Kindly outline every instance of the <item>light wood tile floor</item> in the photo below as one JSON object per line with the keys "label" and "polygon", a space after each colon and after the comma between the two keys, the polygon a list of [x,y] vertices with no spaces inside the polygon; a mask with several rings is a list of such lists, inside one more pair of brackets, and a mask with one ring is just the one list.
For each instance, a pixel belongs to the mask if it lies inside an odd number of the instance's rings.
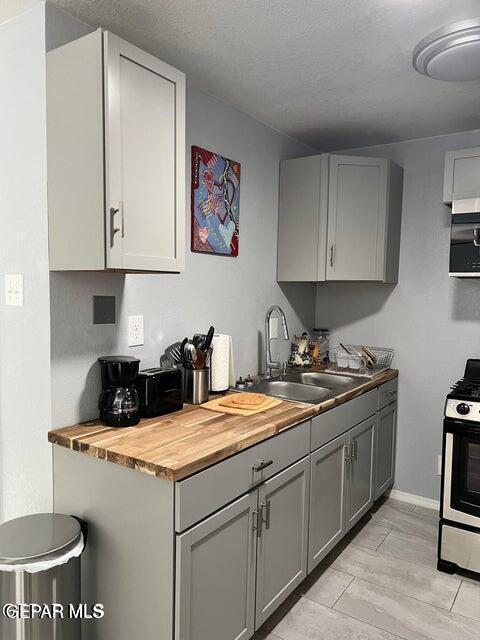
{"label": "light wood tile floor", "polygon": [[377,504],[372,511],[321,564],[271,617],[255,636],[254,640],[396,640],[478,640],[480,636],[480,583],[457,575],[449,576],[436,570],[436,547],[439,515],[435,511],[390,499]]}

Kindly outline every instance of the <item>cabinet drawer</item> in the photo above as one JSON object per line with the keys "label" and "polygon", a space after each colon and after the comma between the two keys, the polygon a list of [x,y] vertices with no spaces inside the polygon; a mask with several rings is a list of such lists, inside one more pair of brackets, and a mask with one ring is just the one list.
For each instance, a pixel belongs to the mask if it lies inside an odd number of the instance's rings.
{"label": "cabinet drawer", "polygon": [[377,390],[374,389],[331,410],[312,419],[311,451],[315,450],[319,447],[327,443],[375,413],[377,408]]}
{"label": "cabinet drawer", "polygon": [[398,383],[398,379],[396,378],[382,385],[378,389],[378,402],[377,406],[378,410],[379,410],[397,400]]}
{"label": "cabinet drawer", "polygon": [[[175,484],[175,528],[177,532],[183,531],[229,502],[308,454],[310,439],[310,421],[306,421],[281,433],[255,445],[192,476]],[[262,460],[269,464],[259,471],[254,469]]]}

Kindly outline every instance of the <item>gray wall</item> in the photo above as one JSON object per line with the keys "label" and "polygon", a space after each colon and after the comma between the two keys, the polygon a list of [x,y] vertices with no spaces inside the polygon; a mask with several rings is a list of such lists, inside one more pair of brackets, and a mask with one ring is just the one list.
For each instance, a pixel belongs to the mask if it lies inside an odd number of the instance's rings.
{"label": "gray wall", "polygon": [[[50,277],[51,290],[52,388],[54,426],[61,426],[96,417],[99,388],[97,357],[104,354],[121,353],[141,357],[143,367],[155,366],[167,345],[197,331],[206,331],[211,323],[217,331],[233,335],[236,375],[258,372],[265,310],[270,304],[277,303],[284,307],[291,330],[298,333],[313,325],[315,286],[311,284],[279,286],[276,282],[277,213],[279,159],[310,154],[313,150],[274,131],[266,126],[189,85],[187,91],[187,203],[190,203],[190,146],[195,144],[222,154],[241,163],[240,240],[238,258],[193,254],[189,251],[190,213],[186,211],[187,239],[186,272],[182,274],[129,275],[52,273]],[[117,295],[117,325],[92,325],[92,297],[98,295]],[[128,315],[144,314],[145,343],[142,348],[127,347],[126,325]],[[288,343],[279,339],[273,349],[285,359],[288,352]]]}
{"label": "gray wall", "polygon": [[480,130],[463,133],[353,150],[347,153],[391,158],[403,166],[405,170],[399,282],[396,286],[364,283],[333,283],[317,285],[316,324],[329,327],[333,333],[333,340],[392,347],[396,349],[394,365],[400,369],[400,383],[396,489],[431,498],[439,498],[439,481],[436,456],[441,452],[442,420],[445,397],[452,383],[462,375],[467,357],[480,357],[480,281],[449,278],[448,273],[450,210],[442,204],[444,154],[446,150],[480,145]]}
{"label": "gray wall", "polygon": [[0,521],[32,511],[51,509],[51,475],[50,452],[46,436],[51,420],[50,393],[50,342],[47,225],[45,100],[45,16],[42,4],[0,26],[0,84],[3,88],[0,103],[0,176],[1,205],[0,210],[0,273],[3,283],[5,273],[24,273],[24,307],[6,307],[2,296],[0,308],[0,430],[1,487]]}

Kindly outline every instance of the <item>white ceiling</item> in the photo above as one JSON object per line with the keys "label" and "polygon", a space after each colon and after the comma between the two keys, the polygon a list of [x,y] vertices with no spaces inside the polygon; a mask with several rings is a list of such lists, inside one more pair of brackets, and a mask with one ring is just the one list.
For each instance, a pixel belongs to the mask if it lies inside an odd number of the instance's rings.
{"label": "white ceiling", "polygon": [[410,64],[413,46],[429,32],[450,22],[480,15],[480,0],[53,0],[56,4],[93,25],[109,29],[184,71],[194,84],[277,129],[320,149],[339,149],[480,128],[480,82],[450,84],[429,79],[416,73]]}

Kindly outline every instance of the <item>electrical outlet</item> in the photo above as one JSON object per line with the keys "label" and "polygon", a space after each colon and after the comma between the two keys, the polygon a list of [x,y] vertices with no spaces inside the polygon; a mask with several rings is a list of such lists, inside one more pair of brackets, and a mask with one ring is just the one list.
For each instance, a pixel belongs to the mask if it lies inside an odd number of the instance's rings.
{"label": "electrical outlet", "polygon": [[142,314],[137,316],[128,316],[128,345],[131,347],[144,345],[144,319]]}
{"label": "electrical outlet", "polygon": [[269,320],[270,338],[274,339],[279,337],[278,336],[278,317],[271,317]]}
{"label": "electrical outlet", "polygon": [[438,476],[441,476],[442,470],[442,456],[440,453],[437,457],[437,472]]}
{"label": "electrical outlet", "polygon": [[14,306],[23,307],[24,303],[24,289],[23,274],[5,274],[5,304],[9,306]]}

